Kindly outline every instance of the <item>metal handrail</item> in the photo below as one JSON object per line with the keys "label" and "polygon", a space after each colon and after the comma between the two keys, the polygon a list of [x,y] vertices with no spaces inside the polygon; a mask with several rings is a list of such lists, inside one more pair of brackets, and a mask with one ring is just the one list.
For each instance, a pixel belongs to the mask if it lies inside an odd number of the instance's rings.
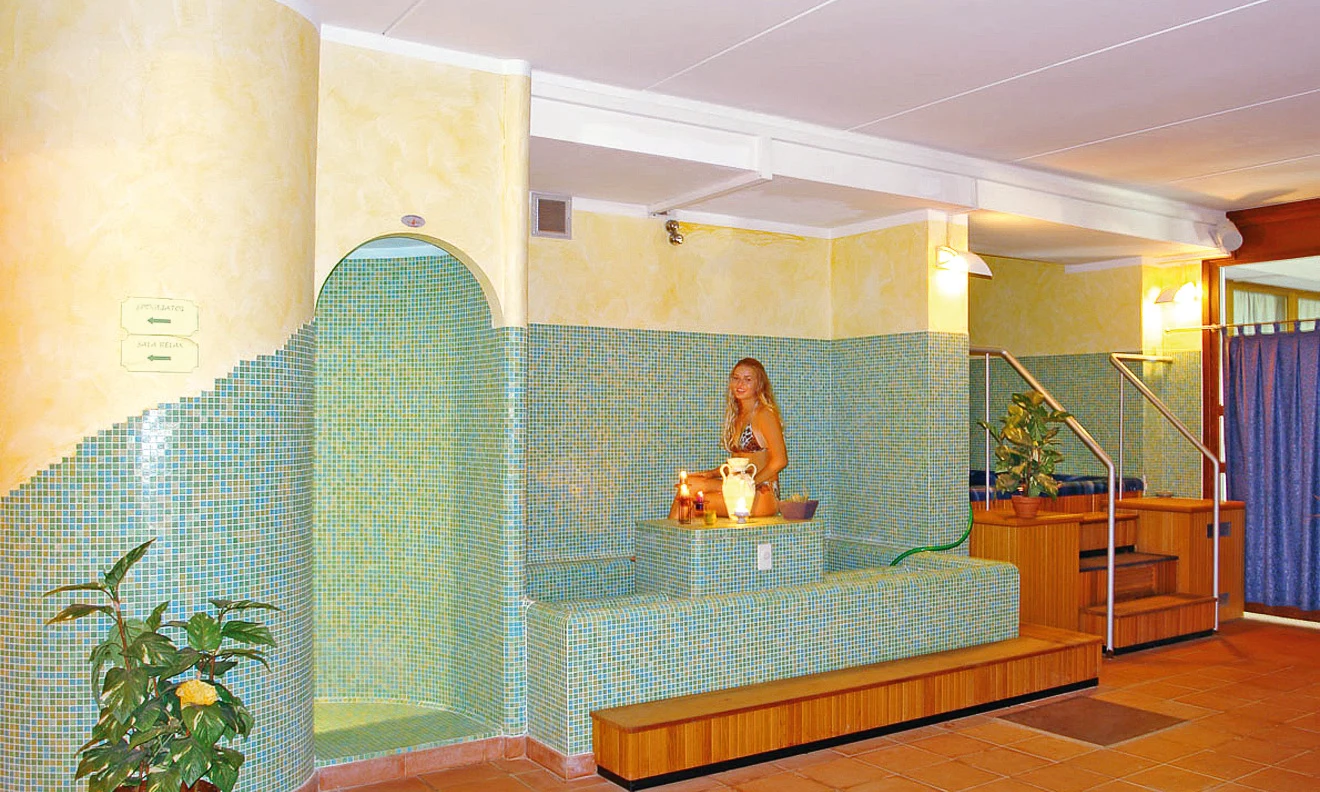
{"label": "metal handrail", "polygon": [[[1220,540],[1220,512],[1221,500],[1220,461],[1217,455],[1204,445],[1149,387],[1125,365],[1123,361],[1148,362],[1172,362],[1172,358],[1123,353],[1111,353],[1110,363],[1120,372],[1121,376],[1133,385],[1165,419],[1207,459],[1211,462],[1213,469],[1213,504],[1212,508],[1213,538],[1213,561],[1212,588],[1215,601],[1215,612],[1214,629],[1219,630]],[[1120,406],[1120,438],[1122,433],[1123,417]],[[1120,384],[1120,399],[1122,393]]]}
{"label": "metal handrail", "polygon": [[[1107,521],[1108,525],[1106,638],[1104,647],[1109,651],[1113,651],[1115,587],[1115,466],[1113,461],[1076,419],[1070,416],[1063,422],[1106,468],[1108,483]],[[984,356],[986,360],[986,421],[989,422],[989,358],[993,356],[1001,358],[1033,389],[1040,393],[1051,408],[1057,411],[1064,411],[1063,407],[1030,373],[1018,360],[1005,350],[985,347],[971,347],[968,352],[973,356]],[[989,443],[987,438],[987,481],[990,473],[989,456]]]}

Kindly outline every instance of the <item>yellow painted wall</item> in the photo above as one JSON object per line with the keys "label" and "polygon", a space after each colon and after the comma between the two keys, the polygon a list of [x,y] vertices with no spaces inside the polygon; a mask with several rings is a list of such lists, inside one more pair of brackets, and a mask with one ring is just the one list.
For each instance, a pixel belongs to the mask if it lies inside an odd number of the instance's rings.
{"label": "yellow painted wall", "polygon": [[1004,348],[1017,357],[1136,351],[1142,349],[1142,307],[1143,267],[1137,266],[1068,273],[1062,265],[986,256],[995,277],[991,280],[972,279],[969,292],[969,333],[971,345]]}
{"label": "yellow painted wall", "polygon": [[[276,2],[206,2],[202,0],[7,0],[0,11],[0,274],[0,494],[72,451],[79,439],[160,403],[199,392],[240,362],[273,352],[312,315],[313,196],[319,39],[311,22]],[[120,302],[129,295],[193,300],[200,306],[200,366],[190,374],[133,374],[121,368]]]}
{"label": "yellow painted wall", "polygon": [[[1147,266],[1142,268],[1143,347],[1146,354],[1169,354],[1177,352],[1196,352],[1201,350],[1201,333],[1196,331],[1167,331],[1171,328],[1199,327],[1202,323],[1202,305],[1201,262],[1197,261],[1174,266],[1157,267]],[[1196,299],[1188,302],[1156,304],[1155,300],[1163,290],[1170,287],[1177,289],[1188,283],[1194,284]]]}
{"label": "yellow painted wall", "polygon": [[414,233],[399,221],[406,214],[421,215],[427,222],[416,234],[441,243],[470,266],[486,290],[497,325],[523,325],[526,321],[527,181],[529,134],[530,80],[527,76],[501,75],[328,42],[322,46],[319,148],[317,168],[316,281],[318,287],[343,257],[365,241],[391,234]]}
{"label": "yellow painted wall", "polygon": [[573,240],[531,237],[528,268],[529,320],[534,323],[619,328],[824,338],[830,338],[829,241],[782,234],[682,223],[683,245],[670,245],[663,220],[575,211],[573,217]]}
{"label": "yellow painted wall", "polygon": [[967,276],[963,273],[936,271],[934,245],[947,242],[961,251],[966,246],[966,224],[949,223],[940,220],[907,224],[833,240],[831,251],[831,297],[833,308],[832,337],[849,338],[923,331],[967,333]]}

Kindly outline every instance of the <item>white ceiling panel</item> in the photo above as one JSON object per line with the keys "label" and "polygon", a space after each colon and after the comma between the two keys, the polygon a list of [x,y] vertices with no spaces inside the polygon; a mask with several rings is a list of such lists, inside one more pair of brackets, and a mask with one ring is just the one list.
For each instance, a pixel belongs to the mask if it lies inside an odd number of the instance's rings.
{"label": "white ceiling panel", "polygon": [[750,217],[777,223],[803,225],[826,229],[831,229],[930,207],[931,203],[904,197],[783,177],[778,177],[770,181],[691,206],[684,209],[738,217]]}
{"label": "white ceiling panel", "polygon": [[1000,0],[991,3],[962,0],[841,0],[656,87],[657,91],[844,128],[848,128],[1205,15],[1240,4],[1240,0],[1111,0],[1087,3],[1052,0]]}
{"label": "white ceiling panel", "polygon": [[565,0],[558,2],[517,0],[425,0],[391,33],[394,37],[470,52],[529,61],[534,69],[633,88],[644,88],[817,5],[822,0],[763,0],[715,3],[708,0],[667,0],[663,3],[610,0]]}
{"label": "white ceiling panel", "polygon": [[1000,213],[980,211],[969,215],[969,248],[980,254],[1070,264],[1078,264],[1143,256],[1157,257],[1201,254],[1204,249],[1084,229]]}
{"label": "white ceiling panel", "polygon": [[[1103,142],[1028,160],[1032,164],[1060,170],[1090,174],[1102,173],[1109,179],[1131,182],[1162,183],[1203,176],[1208,173],[1247,167],[1310,155],[1320,155],[1320,89],[1306,95]],[[1317,130],[1314,135],[1298,135],[1298,128]]]}
{"label": "white ceiling panel", "polygon": [[861,131],[1000,160],[1014,160],[1082,143],[1235,108],[1320,87],[1320,47],[1314,46],[1316,26],[1298,22],[1315,16],[1315,0],[1274,0],[1231,14],[1064,65],[866,127]]}
{"label": "white ceiling panel", "polygon": [[1226,208],[1251,208],[1320,197],[1320,153],[1303,158],[1250,168],[1236,170],[1173,182],[1175,187],[1214,197],[1222,201]]}
{"label": "white ceiling panel", "polygon": [[535,191],[569,194],[578,197],[623,203],[648,205],[724,181],[743,171],[680,160],[575,144],[535,137],[531,141],[530,187]]}
{"label": "white ceiling panel", "polygon": [[368,3],[361,0],[313,0],[321,23],[341,27],[372,33],[383,34],[389,26],[415,4],[416,0],[372,0]]}
{"label": "white ceiling panel", "polygon": [[1222,268],[1225,280],[1243,282],[1248,282],[1281,288],[1297,289],[1309,291],[1320,291],[1320,257],[1306,257],[1279,261],[1227,266]]}

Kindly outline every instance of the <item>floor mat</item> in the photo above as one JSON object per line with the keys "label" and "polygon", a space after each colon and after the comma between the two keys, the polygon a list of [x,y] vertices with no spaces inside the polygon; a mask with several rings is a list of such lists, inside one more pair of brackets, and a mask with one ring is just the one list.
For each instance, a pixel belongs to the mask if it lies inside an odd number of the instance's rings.
{"label": "floor mat", "polygon": [[1164,729],[1182,722],[1179,718],[1087,697],[1079,697],[1047,704],[998,717],[1012,722],[1098,745],[1107,746]]}

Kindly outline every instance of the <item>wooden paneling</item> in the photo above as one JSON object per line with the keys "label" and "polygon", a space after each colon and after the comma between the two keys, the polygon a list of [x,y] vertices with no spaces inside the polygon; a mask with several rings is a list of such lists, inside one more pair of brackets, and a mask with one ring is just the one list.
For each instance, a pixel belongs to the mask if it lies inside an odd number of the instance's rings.
{"label": "wooden paneling", "polygon": [[[1207,631],[1214,629],[1214,614],[1213,599],[1207,596],[1184,594],[1170,594],[1119,603],[1115,603],[1114,634],[1112,649],[1120,649]],[[1102,637],[1106,630],[1105,606],[1099,605],[1084,609],[1081,613],[1081,627],[1085,631]]]}
{"label": "wooden paneling", "polygon": [[[1207,527],[1212,524],[1213,502],[1205,499],[1163,498],[1149,498],[1124,502],[1124,508],[1139,512],[1137,548],[1140,552],[1163,553],[1179,556],[1177,587],[1178,592],[1209,595],[1213,592],[1213,539],[1207,536]],[[1229,535],[1220,537],[1220,591],[1229,595],[1228,601],[1220,606],[1220,620],[1239,619],[1243,613],[1243,595],[1244,509],[1241,501],[1226,501],[1221,504],[1221,522],[1230,523]]]}
{"label": "wooden paneling", "polygon": [[597,766],[631,782],[895,724],[1097,679],[1099,670],[1101,642],[1094,636],[1024,624],[1019,638],[987,645],[731,689],[593,712],[593,745]]}
{"label": "wooden paneling", "polygon": [[[1120,565],[1116,564],[1115,575],[1115,602],[1176,592],[1177,559],[1163,556],[1152,556],[1145,554],[1131,554],[1142,559],[1141,563],[1132,563],[1132,558],[1121,557]],[[1079,608],[1105,604],[1107,600],[1107,566],[1100,566],[1105,560],[1102,556],[1087,560],[1096,562],[1096,568],[1084,569],[1080,572]]]}
{"label": "wooden paneling", "polygon": [[[1108,519],[1107,512],[1088,512],[1083,515],[1080,523],[1079,544],[1079,551],[1108,549]],[[1129,547],[1134,545],[1136,540],[1136,515],[1129,512],[1119,514],[1116,509],[1115,522],[1115,547]]]}
{"label": "wooden paneling", "polygon": [[1050,513],[1025,521],[1000,512],[980,512],[975,515],[969,546],[971,556],[1005,561],[1016,565],[1020,574],[1020,622],[1045,625],[1071,630],[1077,627],[1079,516]]}

